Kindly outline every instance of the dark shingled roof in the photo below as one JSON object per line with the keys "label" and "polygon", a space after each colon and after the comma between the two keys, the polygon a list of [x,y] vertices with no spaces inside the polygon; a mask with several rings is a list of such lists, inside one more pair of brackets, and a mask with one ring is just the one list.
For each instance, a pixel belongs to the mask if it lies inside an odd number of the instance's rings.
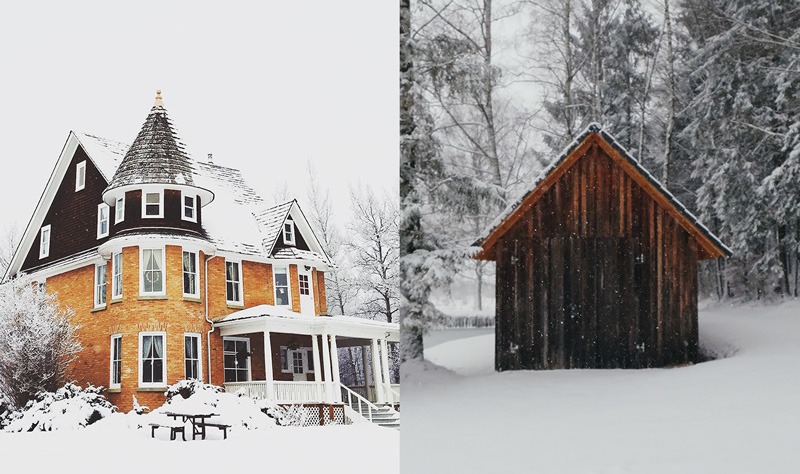
{"label": "dark shingled roof", "polygon": [[193,175],[194,171],[193,166],[177,136],[173,130],[171,122],[163,105],[155,104],[151,110],[134,142],[128,150],[113,177],[106,191],[116,188],[129,185],[154,184],[168,184],[193,185],[194,181]]}

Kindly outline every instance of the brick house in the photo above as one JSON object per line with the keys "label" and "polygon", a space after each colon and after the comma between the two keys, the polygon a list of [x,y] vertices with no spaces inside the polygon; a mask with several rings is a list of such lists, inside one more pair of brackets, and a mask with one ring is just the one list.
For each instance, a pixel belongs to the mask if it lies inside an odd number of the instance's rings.
{"label": "brick house", "polygon": [[[398,342],[398,325],[344,316],[328,316],[325,300],[325,273],[332,265],[296,200],[270,207],[246,184],[240,171],[191,159],[182,148],[159,95],[132,146],[71,131],[4,279],[25,273],[58,297],[59,303],[72,308],[83,350],[69,372],[76,381],[108,387],[107,398],[125,412],[132,407],[132,394],[144,405],[161,406],[166,385],[191,378],[226,387],[226,391],[245,389],[249,395],[311,405],[344,405],[351,418],[359,418],[351,406],[399,404],[399,386],[391,383],[387,347]],[[368,379],[361,387],[344,387],[339,376],[338,348],[360,346],[371,360],[362,361]]]}

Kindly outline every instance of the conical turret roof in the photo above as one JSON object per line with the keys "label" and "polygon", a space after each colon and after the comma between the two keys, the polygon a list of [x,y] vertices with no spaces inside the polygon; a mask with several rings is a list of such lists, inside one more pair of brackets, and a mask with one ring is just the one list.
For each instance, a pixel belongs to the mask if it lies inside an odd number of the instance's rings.
{"label": "conical turret roof", "polygon": [[193,186],[194,182],[194,171],[192,162],[185,152],[184,147],[175,133],[158,90],[156,100],[135,140],[121,162],[105,193],[117,188],[134,185],[151,184],[172,184]]}

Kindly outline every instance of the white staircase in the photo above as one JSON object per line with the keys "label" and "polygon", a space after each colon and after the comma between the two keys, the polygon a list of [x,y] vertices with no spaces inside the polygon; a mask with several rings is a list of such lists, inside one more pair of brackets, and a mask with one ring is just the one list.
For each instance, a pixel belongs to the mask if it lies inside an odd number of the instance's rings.
{"label": "white staircase", "polygon": [[342,397],[345,407],[345,413],[354,423],[363,422],[370,422],[383,427],[400,429],[400,414],[391,405],[377,406],[347,387],[340,384],[342,393]]}

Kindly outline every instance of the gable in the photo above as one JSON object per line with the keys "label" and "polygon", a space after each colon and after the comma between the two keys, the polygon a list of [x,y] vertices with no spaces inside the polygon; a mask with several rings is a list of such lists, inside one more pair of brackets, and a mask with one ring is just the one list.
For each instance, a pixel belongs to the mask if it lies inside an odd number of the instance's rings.
{"label": "gable", "polygon": [[700,245],[699,258],[706,259],[730,255],[730,251],[679,202],[665,189],[609,135],[592,124],[573,145],[542,174],[535,184],[519,201],[505,210],[475,244],[483,248],[474,258],[494,260],[494,244],[538,203],[543,208],[538,215],[544,216],[539,232],[551,233],[559,229],[580,235],[610,236],[615,235],[631,235],[631,226],[641,214],[642,205],[649,201],[665,211]]}
{"label": "gable", "polygon": [[[82,147],[78,145],[68,163],[60,183],[53,183],[57,188],[47,208],[40,209],[44,216],[40,223],[30,229],[35,235],[27,250],[25,258],[19,270],[28,271],[53,262],[65,257],[96,247],[108,238],[97,239],[97,207],[102,201],[102,194],[107,185],[106,180]],[[48,257],[39,259],[40,245],[39,230],[46,225],[51,225],[50,249]],[[85,161],[85,187],[81,190],[76,192],[76,167]]]}

